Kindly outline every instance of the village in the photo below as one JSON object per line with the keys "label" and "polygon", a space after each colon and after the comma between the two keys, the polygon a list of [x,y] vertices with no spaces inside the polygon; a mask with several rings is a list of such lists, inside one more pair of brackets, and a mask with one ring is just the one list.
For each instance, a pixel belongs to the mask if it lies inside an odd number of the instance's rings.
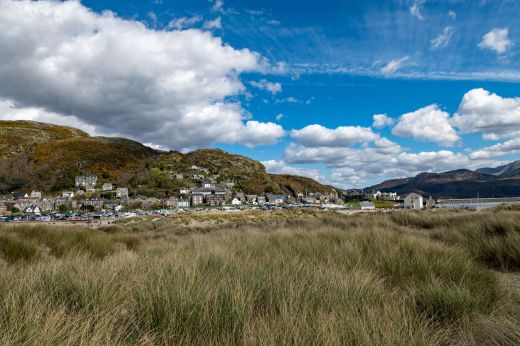
{"label": "village", "polygon": [[118,187],[109,182],[100,183],[98,177],[94,175],[75,176],[75,189],[63,191],[58,195],[44,195],[41,191],[22,192],[0,197],[0,215],[3,221],[31,220],[40,221],[63,220],[95,217],[131,217],[139,214],[168,213],[172,211],[221,209],[228,210],[264,209],[269,210],[281,208],[305,208],[368,211],[379,209],[414,209],[451,208],[482,209],[504,203],[520,202],[520,198],[449,200],[434,200],[431,196],[427,199],[416,193],[410,193],[403,198],[394,192],[383,192],[379,191],[343,193],[341,199],[335,190],[328,194],[316,192],[299,192],[296,196],[267,193],[263,195],[244,194],[230,179],[218,184],[215,180],[204,180],[204,176],[197,177],[198,183],[189,187],[183,187],[167,198],[161,198],[130,195],[128,187]]}

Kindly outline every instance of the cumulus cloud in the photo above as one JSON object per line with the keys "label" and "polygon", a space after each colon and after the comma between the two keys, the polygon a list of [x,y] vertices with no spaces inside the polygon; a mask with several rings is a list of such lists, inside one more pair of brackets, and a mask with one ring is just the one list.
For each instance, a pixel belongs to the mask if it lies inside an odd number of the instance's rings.
{"label": "cumulus cloud", "polygon": [[414,0],[412,4],[409,9],[410,10],[410,14],[420,20],[424,20],[424,18],[421,12],[423,4],[424,4],[425,0]]}
{"label": "cumulus cloud", "polygon": [[291,130],[291,136],[299,141],[298,142],[308,147],[322,146],[329,147],[349,146],[358,143],[373,141],[380,137],[369,128],[358,126],[341,126],[334,129],[329,129],[317,124],[313,124],[305,127],[299,130]]}
{"label": "cumulus cloud", "polygon": [[180,30],[185,29],[191,27],[196,24],[199,23],[203,20],[202,16],[198,15],[195,15],[197,16],[175,18],[171,20],[168,24],[168,28],[171,29]]}
{"label": "cumulus cloud", "polygon": [[401,68],[406,61],[409,60],[409,56],[405,56],[403,57],[398,59],[394,59],[390,61],[384,66],[380,69],[381,73],[386,74],[390,74],[394,73]]}
{"label": "cumulus cloud", "polygon": [[324,176],[316,169],[297,167],[291,166],[282,160],[270,160],[266,161],[262,161],[262,163],[266,168],[267,172],[275,174],[280,174],[295,175],[307,177],[319,181],[324,181]]}
{"label": "cumulus cloud", "polygon": [[486,147],[480,149],[475,151],[470,154],[470,158],[475,159],[485,159],[502,156],[520,153],[520,138],[514,138],[516,139],[509,140],[505,142]]}
{"label": "cumulus cloud", "polygon": [[[232,97],[243,93],[245,89],[239,77],[242,72],[258,71],[265,68],[265,59],[248,49],[236,50],[211,33],[198,30],[166,31],[151,30],[140,22],[122,19],[110,12],[100,14],[90,11],[78,1],[57,2],[53,1],[0,1],[0,99],[9,100],[24,107],[42,109],[59,117],[72,116],[101,133],[116,133],[142,141],[172,148],[205,147],[217,142],[241,141],[247,145],[273,143],[283,132],[275,124],[245,121],[246,113],[238,102],[227,101]],[[241,133],[247,133],[251,140]]]}
{"label": "cumulus cloud", "polygon": [[463,133],[483,132],[485,139],[489,139],[496,140],[502,138],[511,138],[520,134],[520,98],[505,98],[481,88],[469,90],[463,97],[457,112],[454,117],[453,122]]}
{"label": "cumulus cloud", "polygon": [[330,170],[330,182],[338,186],[347,187],[362,187],[375,179],[379,182],[387,179],[399,177],[410,177],[422,172],[439,172],[463,168],[474,169],[486,166],[496,166],[498,162],[477,158],[471,158],[464,154],[447,150],[433,151],[426,151],[415,153],[408,152],[403,148],[394,143],[393,150],[389,151],[388,148],[373,146],[364,146],[360,148],[346,147],[306,147],[292,142],[285,149],[285,162],[292,164],[304,164],[317,163],[326,165]]}
{"label": "cumulus cloud", "polygon": [[375,128],[380,128],[388,126],[392,126],[394,123],[395,122],[394,119],[388,116],[386,115],[388,114],[377,114],[373,115],[373,125],[371,125]]}
{"label": "cumulus cloud", "polygon": [[479,44],[479,47],[483,49],[489,49],[494,51],[499,54],[505,53],[512,44],[508,36],[509,33],[508,28],[496,28],[487,33],[483,36],[482,40]]}
{"label": "cumulus cloud", "polygon": [[432,40],[431,41],[431,49],[435,50],[436,49],[442,48],[447,46],[452,37],[454,33],[454,29],[450,26],[446,26],[443,30],[437,37]]}
{"label": "cumulus cloud", "polygon": [[246,124],[239,133],[237,138],[232,141],[239,142],[247,146],[252,147],[259,145],[264,145],[275,144],[278,138],[282,137],[286,133],[280,125],[270,122],[265,123],[252,120],[247,122]]}
{"label": "cumulus cloud", "polygon": [[450,146],[456,144],[460,139],[450,122],[450,114],[439,109],[437,105],[433,104],[412,112],[401,115],[397,124],[392,131],[393,135],[405,137],[411,137],[425,141],[431,141],[443,146]]}
{"label": "cumulus cloud", "polygon": [[259,81],[251,81],[250,84],[254,87],[262,90],[266,90],[273,94],[274,95],[282,91],[282,87],[281,83],[277,82],[270,82],[265,79],[263,79]]}

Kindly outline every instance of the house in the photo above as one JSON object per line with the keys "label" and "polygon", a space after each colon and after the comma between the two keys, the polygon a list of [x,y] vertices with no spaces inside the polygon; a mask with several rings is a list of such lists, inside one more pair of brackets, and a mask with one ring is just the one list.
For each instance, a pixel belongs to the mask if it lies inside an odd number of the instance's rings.
{"label": "house", "polygon": [[226,187],[230,189],[231,189],[235,186],[235,182],[232,180],[227,180],[225,183]]}
{"label": "house", "polygon": [[33,190],[30,195],[30,198],[38,199],[42,198],[42,193],[39,191],[35,191]]}
{"label": "house", "polygon": [[178,180],[182,180],[184,179],[184,175],[180,173],[176,173],[174,176],[175,179]]}
{"label": "house", "polygon": [[362,201],[361,203],[360,201],[360,206],[361,210],[375,210],[375,206],[373,202],[369,201]]}
{"label": "house", "polygon": [[66,205],[69,209],[71,205],[71,200],[70,198],[65,196],[66,197],[59,197],[54,200],[54,205],[53,209],[55,210],[59,210],[59,207],[62,205]]}
{"label": "house", "polygon": [[172,196],[166,202],[166,206],[170,208],[177,208],[178,206],[178,200],[177,198]]}
{"label": "house", "polygon": [[426,202],[426,208],[430,209],[435,208],[436,204],[436,201],[430,196],[428,200]]}
{"label": "house", "polygon": [[206,203],[212,206],[221,205],[223,205],[225,202],[224,196],[222,195],[218,195],[212,194],[214,195],[210,195],[206,196]]}
{"label": "house", "polygon": [[35,205],[33,205],[26,207],[23,211],[24,213],[29,214],[40,214],[40,209],[39,207]]}
{"label": "house", "polygon": [[204,202],[204,195],[200,194],[195,194],[191,196],[191,206],[202,205]]}
{"label": "house", "polygon": [[91,190],[94,189],[99,179],[95,176],[76,176],[75,179],[75,186],[79,188],[83,188],[87,190]]}
{"label": "house", "polygon": [[206,183],[205,181],[202,185],[202,187],[205,189],[213,189],[215,186],[215,184],[206,181]]}
{"label": "house", "polygon": [[197,187],[199,188],[192,188],[191,190],[191,194],[193,195],[195,194],[205,196],[213,194],[211,188]]}
{"label": "house", "polygon": [[105,201],[103,208],[109,210],[117,210],[118,207],[121,207],[119,203],[120,202],[114,201]]}
{"label": "house", "polygon": [[376,199],[380,199],[382,195],[383,194],[379,191],[372,191],[371,196],[371,198]]}
{"label": "house", "polygon": [[245,195],[246,201],[247,203],[251,204],[255,204],[259,203],[257,201],[257,195]]}
{"label": "house", "polygon": [[190,207],[190,203],[188,199],[179,199],[177,203],[177,207],[180,208],[188,208]]}
{"label": "house", "polygon": [[257,199],[257,203],[260,204],[265,204],[266,202],[266,197],[264,196],[258,196]]}
{"label": "house", "polygon": [[232,199],[231,204],[234,205],[240,205],[242,204],[241,200],[236,197]]}
{"label": "house", "polygon": [[110,183],[104,183],[102,186],[102,191],[112,191],[113,187],[114,186]]}
{"label": "house", "polygon": [[99,198],[93,198],[84,200],[83,201],[82,205],[86,210],[87,206],[91,206],[95,209],[93,210],[98,210],[102,209],[104,204],[104,200]]}
{"label": "house", "polygon": [[126,188],[117,188],[116,191],[116,198],[123,199],[127,199],[129,195],[128,190],[128,188],[124,187]]}
{"label": "house", "polygon": [[381,192],[380,198],[381,200],[390,201],[395,201],[399,200],[399,197],[396,192],[383,192],[382,194]]}
{"label": "house", "polygon": [[281,195],[267,194],[266,196],[269,203],[277,204],[281,204],[285,202],[285,196]]}
{"label": "house", "polygon": [[15,198],[16,200],[21,199],[25,199],[30,198],[30,195],[29,194],[24,192],[20,192],[15,195]]}
{"label": "house", "polygon": [[1,203],[0,204],[0,215],[6,214],[7,212],[7,206],[5,204]]}
{"label": "house", "polygon": [[74,192],[72,191],[63,191],[62,193],[62,197],[65,197],[70,198],[74,197]]}
{"label": "house", "polygon": [[186,195],[190,193],[190,189],[188,188],[181,188],[179,191],[180,194],[182,194]]}
{"label": "house", "polygon": [[317,200],[313,197],[302,197],[301,200],[302,203],[307,204],[315,204]]}
{"label": "house", "polygon": [[35,205],[37,205],[39,207],[41,212],[50,212],[54,210],[55,205],[55,201],[52,199],[41,199],[36,201],[35,200]]}
{"label": "house", "polygon": [[404,208],[411,209],[422,209],[423,207],[423,196],[420,195],[415,193],[409,193],[404,199]]}

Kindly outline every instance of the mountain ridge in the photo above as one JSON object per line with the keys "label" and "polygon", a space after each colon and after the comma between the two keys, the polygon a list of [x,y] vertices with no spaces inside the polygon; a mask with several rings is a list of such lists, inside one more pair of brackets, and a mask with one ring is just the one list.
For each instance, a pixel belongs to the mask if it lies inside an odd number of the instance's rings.
{"label": "mountain ridge", "polygon": [[436,198],[468,198],[477,196],[484,197],[511,197],[520,195],[520,160],[508,164],[494,168],[482,168],[474,171],[466,169],[461,169],[438,173],[434,173],[424,172],[412,177],[388,180],[366,188],[365,190],[380,190],[384,192],[392,191],[401,194],[413,192]]}

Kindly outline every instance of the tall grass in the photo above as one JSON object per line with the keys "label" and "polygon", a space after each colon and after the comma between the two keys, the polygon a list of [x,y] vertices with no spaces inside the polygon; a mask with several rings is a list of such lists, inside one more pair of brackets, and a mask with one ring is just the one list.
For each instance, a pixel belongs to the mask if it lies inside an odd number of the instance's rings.
{"label": "tall grass", "polygon": [[[378,214],[346,216],[335,213],[313,215],[282,213],[267,221],[270,214],[242,215],[243,222],[236,216],[218,215],[224,221],[219,227],[208,220],[208,229],[198,220],[181,224],[165,219],[107,228],[100,231],[81,229],[49,229],[0,228],[0,235],[32,245],[43,254],[31,260],[14,260],[0,265],[0,345],[39,344],[143,345],[170,344],[230,345],[235,344],[429,345],[452,344],[518,344],[520,340],[518,312],[520,308],[520,297],[513,292],[506,292],[493,273],[467,248],[472,243],[440,237],[451,224],[459,236],[473,237],[469,229],[460,228],[476,216],[478,221],[504,219],[498,213],[515,211],[497,211],[483,214],[465,212],[444,214],[451,222],[443,221],[443,213],[424,214],[430,226],[424,227],[412,222],[417,215]],[[488,221],[481,231],[489,230],[495,221]],[[513,231],[506,221],[502,226],[508,233]],[[68,250],[61,252],[48,249],[61,247]]]}

